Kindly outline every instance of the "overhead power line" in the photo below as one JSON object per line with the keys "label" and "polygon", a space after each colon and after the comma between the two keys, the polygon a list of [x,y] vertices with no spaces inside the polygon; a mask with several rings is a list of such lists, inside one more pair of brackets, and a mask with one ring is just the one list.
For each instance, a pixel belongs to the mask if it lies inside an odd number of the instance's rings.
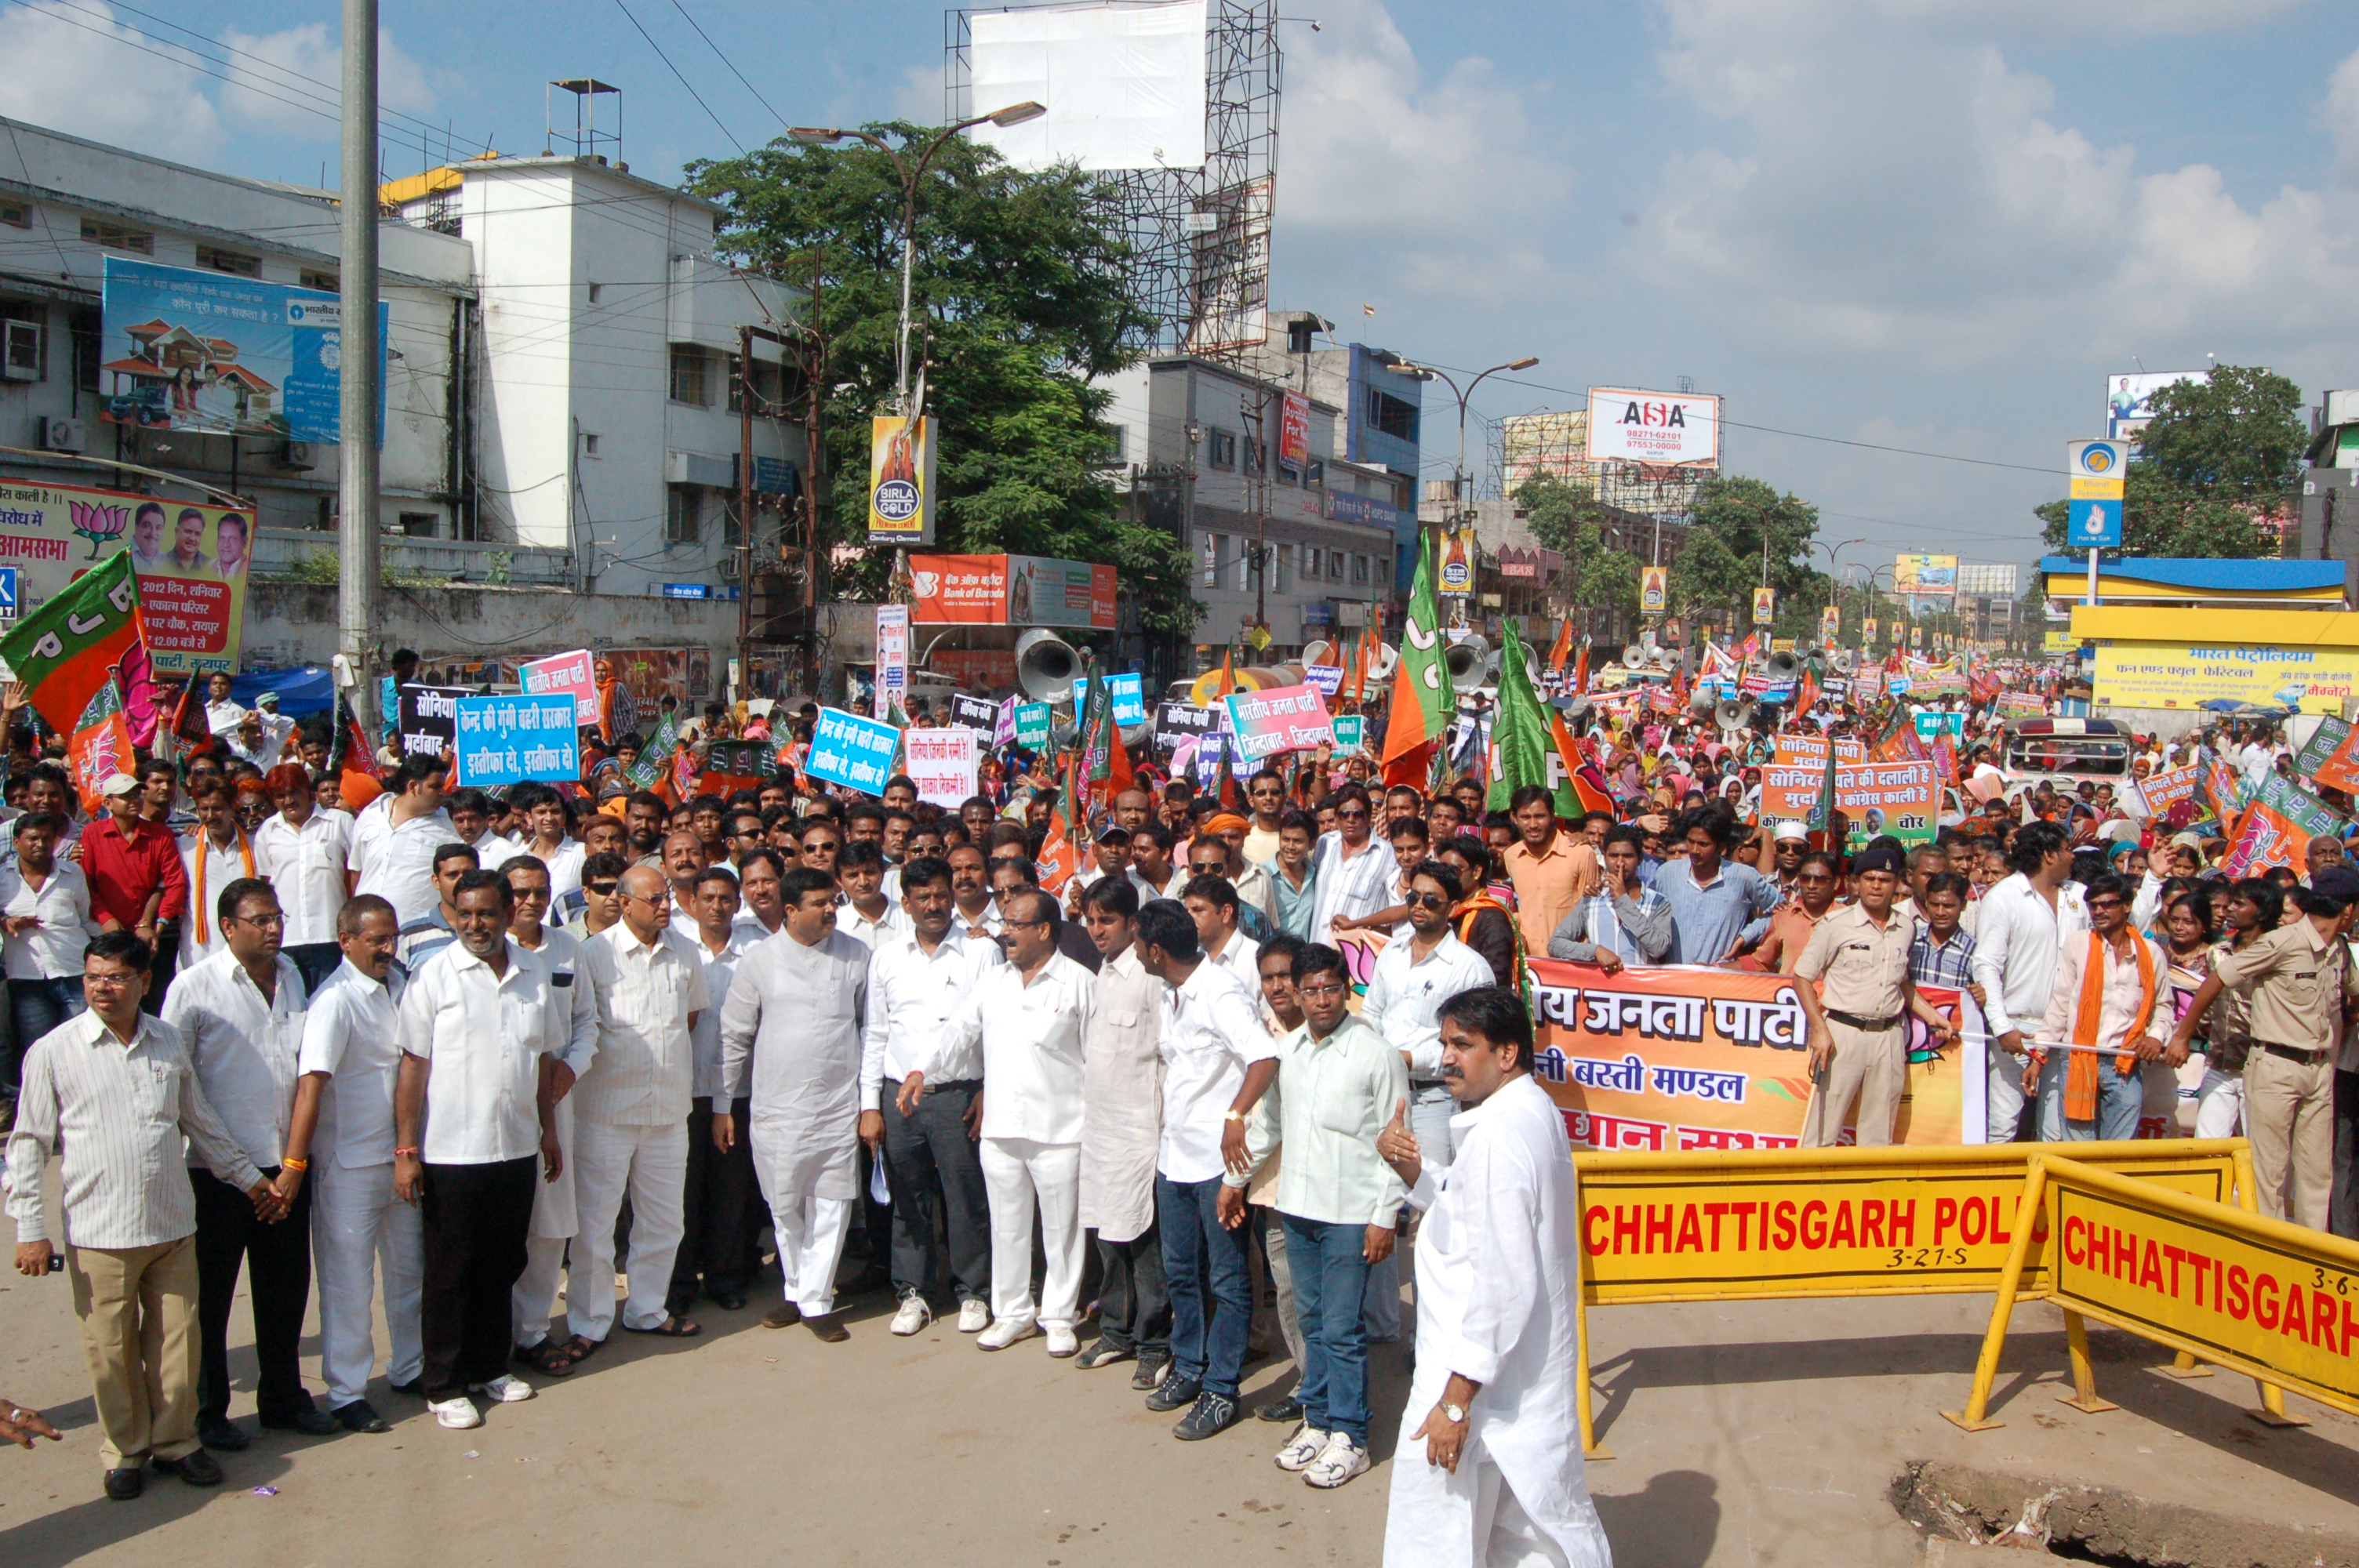
{"label": "overhead power line", "polygon": [[615,4],[634,27],[699,105],[742,154],[745,146],[651,36],[623,0],[615,0]]}

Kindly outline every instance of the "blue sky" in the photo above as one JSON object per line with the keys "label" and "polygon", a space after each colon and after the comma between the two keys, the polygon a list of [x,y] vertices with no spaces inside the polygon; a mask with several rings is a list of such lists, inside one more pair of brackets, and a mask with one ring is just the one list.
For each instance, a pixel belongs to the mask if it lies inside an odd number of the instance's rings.
{"label": "blue sky", "polygon": [[[2316,395],[2359,375],[2359,7],[2310,0],[1632,0],[1619,6],[1470,0],[1288,0],[1287,49],[1273,302],[1328,315],[1344,334],[1453,367],[1539,354],[1538,369],[1480,394],[1486,416],[1573,406],[1587,384],[1668,385],[1680,374],[1727,397],[1726,463],[1819,502],[1847,563],[1923,548],[2020,563],[2037,552],[2030,505],[2057,492],[2062,441],[2099,433],[2108,372],[2267,362]],[[902,0],[821,5],[805,0],[509,0],[498,5],[421,0],[387,10],[386,103],[451,133],[462,149],[538,150],[547,78],[591,73],[624,86],[625,157],[652,177],[758,140],[796,124],[940,114],[943,10]],[[261,0],[0,1],[0,113],[236,172],[314,183],[336,163],[332,122],[276,99],[334,96],[253,69],[255,58],[332,83],[337,11]],[[1745,425],[1980,459],[1954,463],[1767,433]],[[385,151],[392,175],[424,166],[415,121]],[[1446,466],[1451,433],[1430,405],[1428,450]],[[624,13],[624,3],[711,109],[701,105]]]}

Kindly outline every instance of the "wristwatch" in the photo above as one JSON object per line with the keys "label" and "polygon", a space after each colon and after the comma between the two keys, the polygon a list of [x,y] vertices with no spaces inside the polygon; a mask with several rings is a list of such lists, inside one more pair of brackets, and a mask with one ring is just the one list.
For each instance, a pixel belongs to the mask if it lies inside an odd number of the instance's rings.
{"label": "wristwatch", "polygon": [[1467,1421],[1469,1412],[1464,1407],[1445,1400],[1441,1403],[1440,1408],[1447,1420],[1455,1424],[1464,1424]]}

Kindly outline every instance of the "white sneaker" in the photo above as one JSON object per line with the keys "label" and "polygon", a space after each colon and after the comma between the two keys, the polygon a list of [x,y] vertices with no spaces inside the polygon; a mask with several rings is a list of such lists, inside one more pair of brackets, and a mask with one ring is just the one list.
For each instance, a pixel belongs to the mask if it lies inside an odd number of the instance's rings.
{"label": "white sneaker", "polygon": [[1325,1447],[1302,1472],[1307,1485],[1325,1490],[1341,1487],[1371,1467],[1367,1449],[1352,1442],[1346,1434],[1339,1432],[1331,1434]]}
{"label": "white sneaker", "polygon": [[535,1398],[535,1391],[529,1384],[512,1375],[504,1375],[484,1384],[474,1387],[471,1391],[479,1392],[495,1403],[520,1402]]}
{"label": "white sneaker", "polygon": [[890,1332],[896,1336],[908,1336],[917,1335],[932,1321],[931,1310],[922,1297],[914,1293],[903,1299],[890,1325]]}
{"label": "white sneaker", "polygon": [[483,1425],[483,1418],[473,1401],[462,1395],[447,1400],[429,1402],[429,1408],[441,1427],[449,1429],[471,1429]]}
{"label": "white sneaker", "polygon": [[991,1319],[987,1303],[979,1299],[968,1299],[962,1303],[957,1323],[958,1331],[963,1334],[980,1333],[990,1325]]}
{"label": "white sneaker", "polygon": [[1275,1462],[1280,1469],[1289,1472],[1300,1472],[1319,1457],[1329,1441],[1329,1434],[1312,1428],[1306,1422],[1300,1425],[1293,1435],[1276,1455]]}
{"label": "white sneaker", "polygon": [[1076,1355],[1080,1347],[1080,1342],[1074,1331],[1067,1327],[1053,1327],[1046,1330],[1048,1355],[1053,1357],[1069,1357]]}
{"label": "white sneaker", "polygon": [[989,1351],[1003,1349],[1042,1332],[1036,1320],[1022,1318],[1000,1319],[980,1334],[977,1342],[980,1348]]}

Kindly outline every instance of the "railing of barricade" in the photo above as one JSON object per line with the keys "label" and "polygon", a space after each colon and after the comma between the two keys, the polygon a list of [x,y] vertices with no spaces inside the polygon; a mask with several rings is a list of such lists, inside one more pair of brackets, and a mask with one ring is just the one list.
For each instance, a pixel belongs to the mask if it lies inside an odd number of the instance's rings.
{"label": "railing of barricade", "polygon": [[[1587,1315],[1590,1305],[1996,1292],[2014,1266],[2015,1296],[2038,1296],[2046,1291],[2046,1232],[2036,1207],[2024,1206],[2029,1169],[2047,1144],[2006,1144],[1760,1150],[1688,1153],[1576,1153],[1582,1204],[1582,1286],[1577,1311],[1577,1415],[1585,1454],[1610,1459],[1594,1437]],[[2072,1144],[2075,1158],[2142,1183],[2224,1206],[2237,1190],[2250,1191],[2248,1144],[2236,1138]]]}

